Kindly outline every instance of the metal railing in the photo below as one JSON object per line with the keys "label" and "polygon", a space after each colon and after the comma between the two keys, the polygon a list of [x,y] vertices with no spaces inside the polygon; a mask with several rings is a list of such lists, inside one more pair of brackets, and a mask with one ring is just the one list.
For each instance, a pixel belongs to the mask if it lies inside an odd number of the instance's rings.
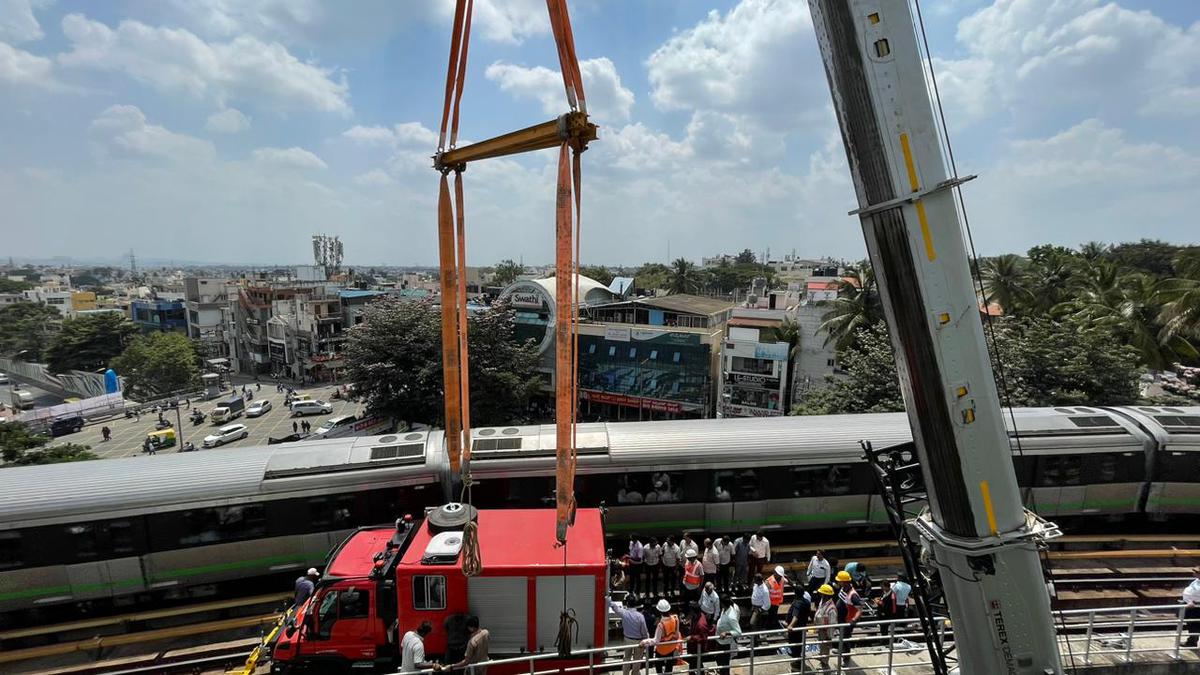
{"label": "metal railing", "polygon": [[[695,673],[711,670],[728,675],[724,667],[717,665],[716,658],[721,651],[732,651],[730,667],[739,667],[754,675],[756,669],[771,668],[772,673],[785,664],[792,673],[849,673],[874,672],[886,665],[887,672],[899,673],[932,665],[917,618],[863,620],[854,624],[812,625],[792,631],[800,639],[789,641],[787,628],[744,632],[735,638],[731,649],[712,636],[700,656],[689,651],[694,643],[684,639],[665,644],[677,646],[679,651],[663,657],[657,654],[654,647],[628,643],[572,651],[568,660],[553,652],[540,652],[482,662],[480,666],[506,666],[510,671],[513,664],[526,664],[522,672],[538,675],[555,673],[640,672],[648,675],[665,659],[665,671]],[[1088,665],[1099,656],[1113,657],[1119,662],[1132,662],[1135,654],[1158,654],[1169,660],[1180,660],[1188,621],[1184,619],[1185,605],[1174,604],[1059,611],[1058,640],[1063,665],[1071,669]],[[952,644],[954,637],[947,621],[939,625],[943,645]],[[848,658],[856,654],[873,656],[870,664],[858,664]],[[416,675],[427,671],[397,671],[402,675]],[[820,633],[834,633],[834,639],[821,639]],[[680,668],[678,661],[686,662],[686,669]]]}

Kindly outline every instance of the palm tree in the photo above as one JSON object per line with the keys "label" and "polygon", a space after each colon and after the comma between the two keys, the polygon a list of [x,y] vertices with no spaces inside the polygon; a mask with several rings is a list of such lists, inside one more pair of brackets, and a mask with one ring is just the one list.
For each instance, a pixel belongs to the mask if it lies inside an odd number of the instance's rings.
{"label": "palm tree", "polygon": [[1080,256],[1089,261],[1096,261],[1105,257],[1111,251],[1111,246],[1102,242],[1094,241],[1090,241],[1081,245],[1079,249]]}
{"label": "palm tree", "polygon": [[983,303],[985,307],[993,303],[999,304],[1005,312],[1011,314],[1027,304],[1032,297],[1028,287],[1029,277],[1025,260],[1016,254],[1005,254],[995,257],[985,259],[981,265],[980,275],[984,294]]}
{"label": "palm tree", "polygon": [[786,342],[789,346],[787,375],[788,379],[786,383],[783,410],[791,410],[792,383],[794,379],[793,369],[800,349],[802,334],[801,328],[795,320],[785,319],[780,326],[775,329],[775,336],[778,341]]}
{"label": "palm tree", "polygon": [[1189,248],[1179,253],[1174,260],[1174,267],[1177,277],[1166,280],[1162,283],[1160,291],[1161,308],[1159,319],[1162,325],[1162,338],[1179,337],[1191,341],[1200,341],[1200,248]]}
{"label": "palm tree", "polygon": [[680,293],[689,293],[697,289],[701,284],[699,271],[695,264],[681,257],[672,262],[667,284],[668,291],[673,294]]}
{"label": "palm tree", "polygon": [[1102,325],[1110,327],[1127,343],[1137,349],[1141,363],[1152,370],[1163,370],[1179,359],[1193,359],[1197,357],[1197,351],[1187,338],[1159,323],[1159,318],[1164,310],[1161,305],[1166,281],[1143,273],[1130,273],[1111,280],[1110,270],[1097,266],[1097,272],[1082,288],[1075,299],[1058,305],[1056,310],[1069,315],[1087,325]]}
{"label": "palm tree", "polygon": [[840,351],[853,343],[858,330],[871,325],[882,319],[882,310],[872,267],[865,261],[856,269],[848,269],[840,282],[838,298],[820,303],[829,309],[823,315],[819,330],[826,333],[825,345],[832,341]]}

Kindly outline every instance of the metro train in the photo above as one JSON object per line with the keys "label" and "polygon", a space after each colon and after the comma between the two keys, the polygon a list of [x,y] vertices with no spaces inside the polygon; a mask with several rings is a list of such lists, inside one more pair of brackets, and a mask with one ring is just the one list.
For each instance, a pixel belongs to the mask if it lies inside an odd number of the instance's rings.
{"label": "metro train", "polygon": [[[382,522],[460,497],[460,489],[449,472],[441,431],[435,430],[179,454],[0,469],[0,623],[20,622],[24,613],[86,603],[118,606],[205,594],[230,581],[277,576],[316,565],[356,526]],[[757,529],[870,529],[887,523],[859,445],[860,438],[883,448],[912,439],[904,413],[854,415],[580,424],[576,495],[580,506],[606,505],[608,533],[742,532]],[[1021,448],[1013,443],[1015,468],[1029,506],[1047,517],[1161,518],[1200,513],[1200,407],[1061,407],[1015,410]],[[481,507],[526,507],[552,504],[555,438],[552,425],[473,429],[472,502]]]}

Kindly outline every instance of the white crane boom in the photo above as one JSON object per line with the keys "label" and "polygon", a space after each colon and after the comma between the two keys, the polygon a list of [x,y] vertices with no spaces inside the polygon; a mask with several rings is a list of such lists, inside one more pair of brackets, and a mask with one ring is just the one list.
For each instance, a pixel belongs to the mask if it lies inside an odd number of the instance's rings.
{"label": "white crane boom", "polygon": [[808,0],[856,190],[861,221],[895,350],[902,391],[929,497],[929,509],[913,523],[939,572],[953,624],[960,669],[963,674],[1062,674],[1048,594],[1038,556],[1039,539],[1058,530],[1023,508],[1002,411],[988,356],[964,239],[952,191],[960,180],[947,172],[908,0]]}

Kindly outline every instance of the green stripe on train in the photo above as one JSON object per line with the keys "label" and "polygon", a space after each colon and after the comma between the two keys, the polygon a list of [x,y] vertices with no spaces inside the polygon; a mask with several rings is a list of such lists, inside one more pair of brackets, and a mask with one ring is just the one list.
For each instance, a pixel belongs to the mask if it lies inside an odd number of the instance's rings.
{"label": "green stripe on train", "polygon": [[[151,583],[218,572],[288,563],[304,564],[324,560],[328,552],[322,551],[303,554],[290,554],[251,559],[247,560],[172,570],[156,575],[151,579]],[[106,582],[99,582],[76,585],[63,585],[31,588],[0,593],[0,602],[5,601],[48,596],[81,594],[139,586],[144,582],[140,579],[132,578]]]}
{"label": "green stripe on train", "polygon": [[714,529],[740,529],[787,523],[830,521],[842,524],[851,520],[867,521],[868,513],[859,511],[810,513],[781,515],[761,518],[752,518],[708,521],[703,519],[641,521],[630,523],[606,523],[605,527],[609,532],[644,530],[688,529],[699,529],[707,527]]}
{"label": "green stripe on train", "polygon": [[1192,497],[1157,497],[1148,499],[1147,508],[1153,505],[1165,505],[1169,506],[1173,505],[1196,506],[1200,506],[1200,498]]}

